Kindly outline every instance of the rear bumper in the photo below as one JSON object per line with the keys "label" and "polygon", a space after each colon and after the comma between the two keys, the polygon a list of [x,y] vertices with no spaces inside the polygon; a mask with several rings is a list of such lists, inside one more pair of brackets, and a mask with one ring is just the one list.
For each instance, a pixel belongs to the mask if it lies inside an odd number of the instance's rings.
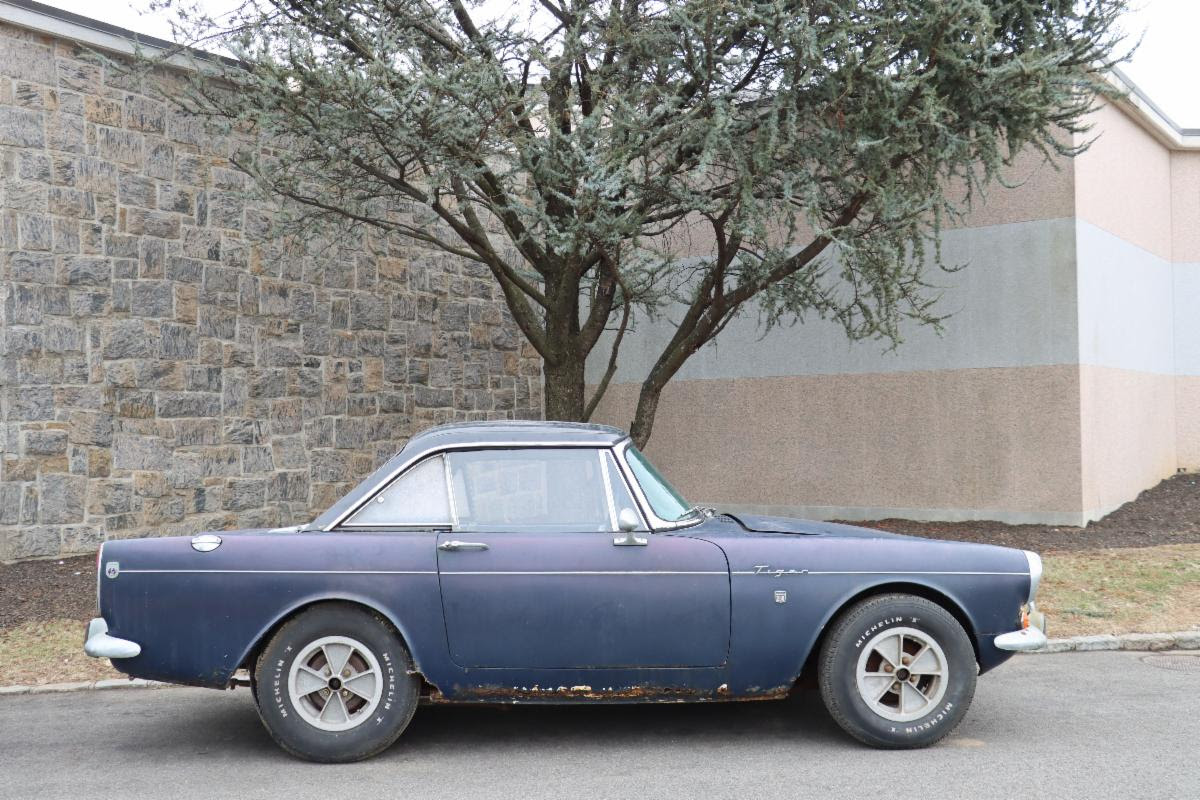
{"label": "rear bumper", "polygon": [[91,620],[87,626],[85,638],[84,650],[87,655],[92,657],[113,659],[132,658],[138,656],[141,652],[141,648],[138,643],[108,635],[108,625],[102,616]]}

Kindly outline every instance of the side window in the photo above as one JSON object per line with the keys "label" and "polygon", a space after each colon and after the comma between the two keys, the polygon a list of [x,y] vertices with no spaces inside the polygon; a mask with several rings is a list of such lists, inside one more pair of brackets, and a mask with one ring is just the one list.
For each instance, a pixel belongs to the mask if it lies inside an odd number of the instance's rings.
{"label": "side window", "polygon": [[455,511],[459,530],[554,531],[612,531],[613,523],[598,450],[586,448],[565,449],[531,448],[527,449],[459,451],[448,454]]}
{"label": "side window", "polygon": [[412,467],[355,513],[346,524],[352,526],[361,526],[450,527],[452,520],[447,492],[444,459],[439,455],[427,459]]}

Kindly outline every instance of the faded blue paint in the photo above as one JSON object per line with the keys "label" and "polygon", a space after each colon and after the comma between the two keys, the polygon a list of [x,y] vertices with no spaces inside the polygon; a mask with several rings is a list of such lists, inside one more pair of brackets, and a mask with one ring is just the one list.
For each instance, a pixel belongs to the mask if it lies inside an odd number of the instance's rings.
{"label": "faded blue paint", "polygon": [[[113,663],[131,676],[217,688],[227,686],[238,667],[254,668],[254,657],[280,623],[314,602],[340,600],[371,608],[394,623],[437,700],[497,702],[545,702],[746,699],[780,696],[795,683],[827,624],[856,597],[893,588],[932,595],[958,615],[975,641],[981,672],[993,668],[1011,655],[993,647],[994,636],[1015,629],[1031,582],[1024,553],[1010,548],[920,539],[850,526],[769,517],[718,515],[687,528],[649,533],[647,546],[615,546],[612,533],[572,533],[320,530],[222,532],[223,545],[208,553],[195,552],[186,537],[109,541],[101,550],[100,609],[111,635],[141,644],[141,655]],[[623,440],[621,432],[600,426],[507,423],[485,426],[446,426],[424,433],[322,517],[327,523],[370,494],[401,464],[444,447],[462,447],[473,436],[492,446],[530,446],[553,441],[577,447],[609,448]],[[439,551],[438,542],[451,537],[485,543],[487,550]],[[120,563],[117,578],[103,577],[108,562]],[[776,591],[787,592],[787,603],[776,602]]]}
{"label": "faded blue paint", "polygon": [[[225,687],[238,667],[246,664],[269,630],[295,610],[318,600],[344,599],[375,609],[393,622],[408,643],[420,672],[450,700],[537,699],[531,692],[511,697],[497,690],[588,686],[602,701],[605,688],[645,687],[651,699],[714,699],[770,695],[793,685],[822,629],[850,599],[876,587],[899,583],[924,587],[950,600],[968,621],[985,671],[1010,655],[991,646],[994,635],[1014,629],[1030,585],[1023,553],[1007,548],[891,536],[868,530],[791,521],[792,528],[808,535],[748,531],[732,518],[719,516],[672,534],[651,534],[647,547],[614,547],[608,534],[563,534],[549,544],[530,534],[471,534],[493,549],[438,554],[438,532],[223,533],[224,544],[210,554],[193,552],[187,538],[112,541],[105,545],[103,559],[122,565],[117,579],[101,578],[101,610],[113,635],[141,643],[142,655],[114,663],[132,676],[212,687]],[[447,571],[548,571],[722,571],[725,575],[493,576],[438,575],[439,554]],[[1007,575],[905,574],[937,571],[1015,573]],[[765,564],[773,570],[808,570],[776,576],[756,570]],[[547,693],[546,701],[578,700],[569,693]],[[776,589],[788,591],[788,603],[775,603]],[[203,572],[138,572],[147,569]]]}

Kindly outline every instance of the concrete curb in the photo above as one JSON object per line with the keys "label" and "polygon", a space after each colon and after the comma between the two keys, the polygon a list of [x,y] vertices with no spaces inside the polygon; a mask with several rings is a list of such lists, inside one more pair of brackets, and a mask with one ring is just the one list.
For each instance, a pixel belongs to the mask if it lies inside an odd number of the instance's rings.
{"label": "concrete curb", "polygon": [[56,683],[36,685],[24,685],[0,686],[0,696],[10,695],[43,694],[96,690],[131,689],[152,689],[169,687],[171,684],[141,679],[105,679],[95,681]]}
{"label": "concrete curb", "polygon": [[1028,653],[1032,655],[1071,652],[1110,651],[1119,650],[1138,651],[1187,650],[1200,650],[1200,630],[1166,633],[1136,633],[1116,635],[1093,635],[1049,640],[1044,648]]}

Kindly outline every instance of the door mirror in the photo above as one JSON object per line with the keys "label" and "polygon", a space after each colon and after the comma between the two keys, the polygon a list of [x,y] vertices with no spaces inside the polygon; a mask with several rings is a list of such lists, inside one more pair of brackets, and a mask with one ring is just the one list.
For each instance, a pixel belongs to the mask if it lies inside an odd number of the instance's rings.
{"label": "door mirror", "polygon": [[648,544],[648,539],[644,537],[638,537],[633,533],[640,525],[640,521],[636,513],[632,509],[625,507],[618,513],[618,527],[626,535],[614,538],[613,543],[617,546],[644,546]]}

